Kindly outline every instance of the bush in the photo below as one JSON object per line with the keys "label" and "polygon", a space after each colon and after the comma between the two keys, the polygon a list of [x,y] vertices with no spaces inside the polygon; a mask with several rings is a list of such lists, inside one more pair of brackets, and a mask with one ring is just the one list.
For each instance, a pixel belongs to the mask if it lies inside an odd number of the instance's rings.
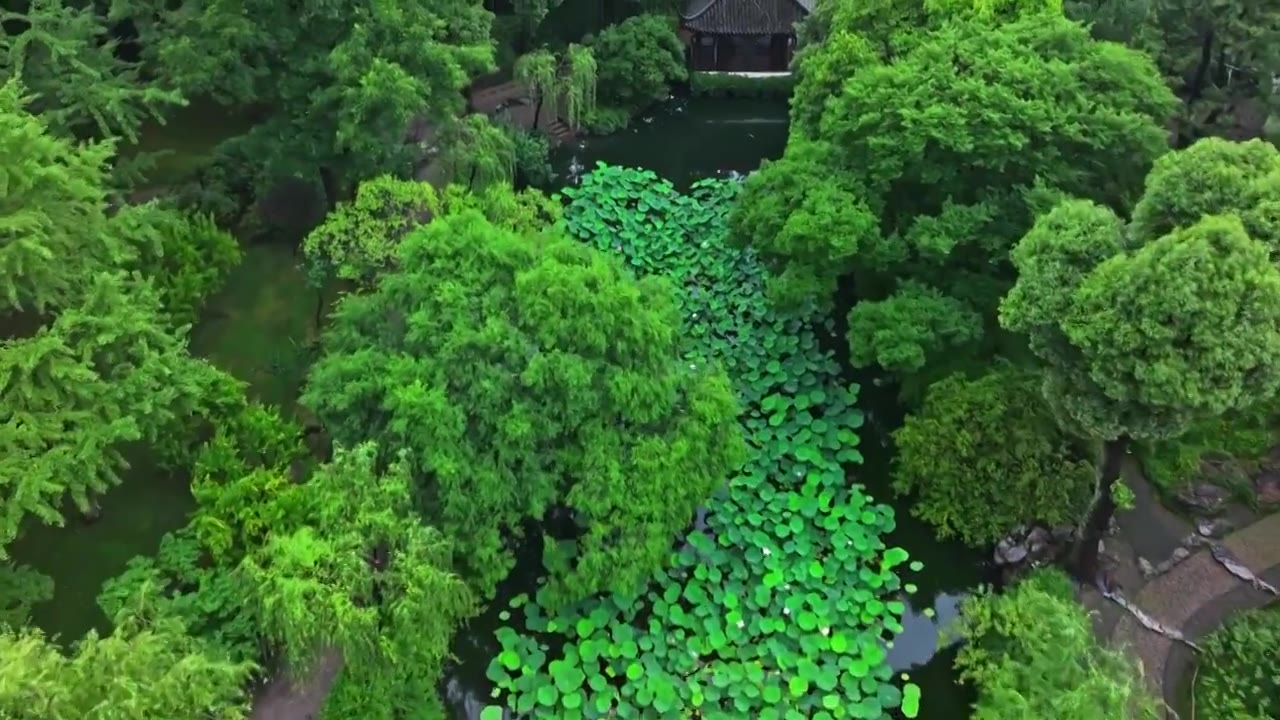
{"label": "bush", "polygon": [[642,109],[654,101],[667,97],[672,82],[686,80],[687,74],[684,59],[684,47],[677,36],[674,23],[665,16],[647,14],[633,17],[606,29],[598,35],[592,47],[597,65],[598,98],[602,104],[627,108],[633,111]]}
{"label": "bush", "polygon": [[1280,677],[1276,670],[1280,657],[1280,607],[1273,607],[1241,613],[1213,632],[1204,640],[1195,692],[1196,717],[1202,720],[1243,720],[1280,717]]}
{"label": "bush", "polygon": [[1115,720],[1154,720],[1159,716],[1154,699],[1147,695],[1140,674],[1123,652],[1101,646],[1096,638],[1088,612],[1073,599],[1069,580],[1057,569],[1038,570],[1025,581],[1001,594],[984,593],[963,601],[958,632],[966,641],[955,660],[963,681],[977,686],[978,698],[973,709],[972,720],[1077,720],[1088,718]]}
{"label": "bush", "polygon": [[[1270,407],[1264,406],[1250,412],[1217,417],[1198,423],[1180,437],[1168,440],[1142,444],[1139,449],[1147,477],[1166,495],[1171,495],[1189,483],[1200,480],[1203,461],[1212,457],[1228,458],[1227,465],[1237,465],[1238,472],[1223,473],[1224,476],[1235,475],[1243,478],[1276,442],[1275,427],[1275,414]],[[1244,488],[1246,496],[1252,497],[1251,488]],[[1229,480],[1220,483],[1228,486],[1234,484]]]}
{"label": "bush", "polygon": [[893,473],[893,488],[900,493],[917,493],[912,513],[936,527],[940,537],[957,536],[968,545],[979,546],[997,541],[1011,528],[1025,521],[1038,521],[1051,525],[1075,522],[1083,513],[1091,495],[1094,473],[1090,463],[1080,459],[1084,454],[1058,427],[1045,408],[1037,375],[1007,366],[973,380],[955,374],[931,386],[921,410],[907,417],[905,425],[894,434],[899,453]]}
{"label": "bush", "polygon": [[592,135],[608,135],[627,128],[631,119],[631,112],[622,108],[603,106],[597,106],[584,114],[582,123]]}
{"label": "bush", "polygon": [[554,172],[550,162],[550,144],[544,133],[513,127],[512,131],[515,153],[515,177],[517,187],[528,187],[545,188],[551,185],[554,178]]}
{"label": "bush", "polygon": [[795,84],[792,75],[760,78],[717,73],[699,72],[691,74],[690,89],[693,95],[698,96],[725,97],[729,96],[737,97],[784,98],[790,95]]}

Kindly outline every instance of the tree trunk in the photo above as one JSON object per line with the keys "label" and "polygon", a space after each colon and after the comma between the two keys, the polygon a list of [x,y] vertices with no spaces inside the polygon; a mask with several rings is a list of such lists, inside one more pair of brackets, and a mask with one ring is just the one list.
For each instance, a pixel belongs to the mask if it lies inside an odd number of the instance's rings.
{"label": "tree trunk", "polygon": [[539,129],[539,122],[541,110],[542,110],[545,97],[542,92],[537,92],[538,97],[535,108],[535,113],[533,121],[533,126],[531,129],[535,131]]}
{"label": "tree trunk", "polygon": [[326,214],[333,211],[340,200],[341,191],[336,173],[329,167],[320,167],[320,177],[325,196]]}
{"label": "tree trunk", "polygon": [[1185,99],[1188,104],[1192,104],[1202,96],[1205,86],[1209,80],[1209,75],[1213,62],[1213,54],[1215,35],[1213,30],[1209,29],[1202,36],[1199,61],[1191,80],[1185,89],[1186,95]]}
{"label": "tree trunk", "polygon": [[1068,563],[1069,570],[1082,582],[1092,585],[1100,580],[1100,560],[1099,545],[1106,533],[1116,509],[1113,487],[1119,477],[1130,442],[1130,438],[1124,436],[1105,442],[1102,462],[1097,478],[1095,493],[1084,521],[1078,530],[1076,542],[1071,551]]}

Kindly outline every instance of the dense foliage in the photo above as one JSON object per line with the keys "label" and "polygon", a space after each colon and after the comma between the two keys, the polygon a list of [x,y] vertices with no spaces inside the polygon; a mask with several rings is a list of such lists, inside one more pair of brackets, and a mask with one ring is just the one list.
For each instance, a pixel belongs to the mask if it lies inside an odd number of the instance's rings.
{"label": "dense foliage", "polygon": [[1258,720],[1276,716],[1280,709],[1280,680],[1274,672],[1280,651],[1280,611],[1272,607],[1248,611],[1228,619],[1225,625],[1210,633],[1202,642],[1203,652],[1199,655],[1194,700],[1197,717],[1207,720]]}
{"label": "dense foliage", "polygon": [[734,399],[721,371],[678,361],[679,321],[668,284],[656,278],[632,279],[614,259],[551,233],[537,236],[497,226],[473,210],[437,219],[401,240],[399,263],[369,294],[345,297],[323,339],[326,353],[313,369],[304,398],[342,443],[375,438],[383,448],[407,451],[425,508],[458,543],[457,562],[487,595],[513,564],[506,538],[523,535],[527,521],[541,521],[557,508],[569,509],[577,529],[567,539],[578,541],[573,566],[554,578],[555,593],[563,600],[574,600],[599,591],[633,589],[659,567],[673,538],[741,456]]}
{"label": "dense foliage", "polygon": [[[1216,193],[1216,172],[1201,173],[1199,160],[1223,140],[1206,140],[1166,162],[1155,172],[1128,228],[1109,210],[1083,200],[1065,200],[1041,218],[1011,254],[1019,279],[1001,305],[1001,322],[1010,329],[1028,334],[1032,350],[1045,362],[1045,396],[1069,431],[1107,441],[1107,455],[1089,520],[1077,548],[1079,572],[1093,575],[1097,560],[1096,542],[1115,508],[1111,489],[1130,438],[1157,439],[1180,435],[1195,422],[1270,400],[1280,388],[1280,278],[1265,237],[1251,237],[1235,207],[1196,204]],[[1154,218],[1165,218],[1181,207],[1184,221],[1164,234]],[[1235,158],[1237,174],[1246,154],[1227,154]],[[1152,213],[1152,207],[1170,206],[1164,212]]]}
{"label": "dense foliage", "polygon": [[37,630],[0,628],[0,715],[9,718],[39,718],[43,720],[151,720],[155,718],[199,718],[211,720],[241,720],[249,715],[245,685],[252,667],[210,655],[202,642],[189,635],[181,624],[173,620],[150,621],[138,615],[135,609],[116,618],[116,629],[105,638],[92,631],[77,643],[69,656]]}
{"label": "dense foliage", "polygon": [[882,363],[900,377],[962,362],[985,332],[1010,275],[1007,252],[1029,225],[1043,199],[1062,191],[1125,210],[1135,201],[1149,163],[1166,150],[1164,123],[1174,101],[1149,59],[1136,52],[1090,39],[1087,29],[1050,12],[1002,22],[983,14],[947,19],[929,33],[896,30],[895,5],[884,17],[836,14],[825,42],[809,47],[798,61],[791,136],[785,156],[750,177],[732,218],[734,239],[757,249],[780,272],[774,289],[781,299],[830,297],[840,278],[851,277],[859,300],[850,313],[850,343],[855,364]]}
{"label": "dense foliage", "polygon": [[[203,294],[215,288],[236,254],[219,231],[204,225],[192,233],[193,222],[154,205],[111,215],[107,201],[109,144],[78,144],[52,134],[44,119],[28,113],[21,84],[11,81],[0,89],[0,143],[11,149],[6,158],[6,181],[0,189],[0,227],[6,229],[0,251],[0,392],[6,400],[0,410],[0,472],[7,500],[0,510],[0,555],[28,515],[50,524],[62,524],[63,501],[70,499],[81,511],[89,511],[94,495],[117,483],[125,463],[123,446],[141,440],[153,445],[168,439],[180,422],[200,413],[202,399],[221,378],[211,366],[187,355],[184,327],[174,327],[174,320],[191,317]],[[158,277],[159,293],[147,276]]]}
{"label": "dense foliage", "polygon": [[453,184],[440,192],[426,182],[400,180],[385,174],[361,183],[354,200],[342,203],[304,239],[302,248],[308,262],[309,271],[319,279],[332,275],[368,287],[382,273],[394,267],[402,240],[412,231],[436,217],[469,209],[479,210],[493,223],[523,232],[533,232],[556,221],[560,213],[559,204],[536,191],[512,192],[509,186],[495,185],[480,192],[467,192]]}
{"label": "dense foliage", "polygon": [[598,96],[603,104],[633,111],[642,109],[667,95],[673,82],[684,80],[687,76],[684,45],[677,36],[672,18],[662,15],[644,14],[629,18],[600,32],[592,45],[597,65]]}
{"label": "dense foliage", "polygon": [[708,717],[886,718],[899,707],[908,718],[916,715],[920,689],[908,683],[903,690],[892,684],[883,641],[901,630],[903,603],[892,596],[902,588],[895,570],[907,559],[904,550],[887,547],[881,536],[894,528],[892,510],[869,500],[861,486],[848,484],[841,465],[861,460],[856,447],[862,415],[853,405],[857,388],[842,383],[830,354],[817,346],[822,319],[812,308],[784,312],[772,307],[763,294],[766,272],[752,254],[725,244],[725,217],[737,191],[734,182],[702,181],[684,196],[649,172],[601,166],[572,191],[565,217],[570,233],[589,245],[619,254],[640,276],[664,276],[678,286],[684,355],[692,367],[714,363],[726,368],[744,405],[740,421],[751,446],[749,458],[708,502],[706,521],[652,578],[648,593],[618,593],[549,614],[543,593],[513,602],[522,623],[498,632],[504,651],[491,663],[490,674],[517,713],[544,713],[561,718],[680,718],[695,713]]}
{"label": "dense foliage", "polygon": [[964,680],[977,686],[978,698],[972,714],[974,720],[1021,720],[1032,717],[1042,720],[1077,720],[1081,718],[1107,718],[1115,720],[1154,720],[1162,716],[1154,700],[1146,695],[1146,684],[1122,651],[1101,646],[1095,636],[1089,615],[1074,599],[1070,582],[1057,570],[1039,570],[1025,581],[1001,594],[982,594],[964,601],[958,633],[965,639],[956,662]]}
{"label": "dense foliage", "polygon": [[[496,69],[527,89],[536,125],[551,112],[573,127],[619,128],[687,76],[675,0],[588,2],[574,32],[545,23],[560,0],[341,3],[183,0],[27,1],[0,11],[0,398],[0,716],[44,720],[241,720],[259,683],[309,684],[307,717],[445,720],[441,683],[460,629],[514,583],[537,585],[491,612],[503,623],[489,670],[494,702],[480,717],[820,720],[916,718],[922,692],[887,659],[905,610],[907,551],[888,545],[895,515],[845,474],[857,462],[862,413],[838,357],[886,371],[902,396],[921,400],[898,433],[894,485],[942,535],[987,544],[1017,522],[1086,519],[1072,567],[1092,580],[1098,539],[1117,501],[1111,490],[1131,440],[1140,440],[1152,475],[1187,477],[1210,451],[1259,456],[1272,444],[1280,358],[1280,153],[1271,143],[1192,140],[1204,133],[1253,135],[1274,104],[1280,28],[1275,4],[1240,0],[1065,0],[1019,0],[819,0],[802,29],[787,153],[745,182],[698,181],[684,194],[648,172],[602,166],[561,196],[516,188],[551,184],[548,137],[467,109],[473,79]],[[1026,583],[965,602],[959,669],[978,689],[979,720],[1155,717],[1137,674],[1120,654],[1099,647],[1061,575],[1038,572]],[[34,524],[96,519],[102,494],[131,474],[131,464],[188,479],[194,508],[151,556],[135,557],[96,596],[112,631],[65,638],[29,625],[36,604],[92,596],[55,586],[14,543]],[[287,353],[242,330],[299,301],[329,326],[302,406],[285,397],[290,413],[249,399],[256,389],[188,353],[191,324],[213,319],[249,352]],[[1251,614],[1207,639],[1200,707],[1247,720],[1274,715],[1275,614]],[[255,302],[205,309],[251,241],[293,243],[315,296],[274,285]],[[182,150],[166,173],[156,164],[166,119]],[[252,360],[249,377],[284,374],[276,360]],[[852,307],[836,348],[831,307]],[[1087,513],[1092,445],[1104,450]],[[300,367],[321,349],[298,333]],[[110,553],[51,559],[80,567]]]}
{"label": "dense foliage", "polygon": [[350,451],[340,450],[301,487],[306,523],[290,532],[276,532],[241,567],[245,579],[252,587],[264,634],[274,640],[301,681],[325,652],[339,651],[345,667],[325,707],[325,717],[385,719],[446,717],[436,688],[455,628],[473,614],[476,600],[464,582],[451,572],[453,544],[437,530],[422,524],[413,511],[413,484],[406,461],[394,461],[384,474],[376,471],[376,447],[364,444]]}
{"label": "dense foliage", "polygon": [[133,20],[139,31],[143,58],[165,80],[190,95],[210,96],[229,105],[270,107],[270,117],[251,131],[255,160],[273,178],[300,176],[321,182],[330,205],[345,198],[358,180],[382,173],[407,174],[415,158],[404,138],[412,120],[423,116],[436,125],[449,125],[464,106],[462,91],[472,78],[492,68],[493,52],[489,34],[492,17],[478,0],[447,0],[429,3],[393,0],[369,4],[326,3],[309,0],[295,6],[260,0],[239,4],[136,0],[116,12]]}
{"label": "dense foliage", "polygon": [[1035,520],[1049,525],[1074,524],[1087,508],[1094,472],[1083,451],[1059,430],[1041,398],[1038,378],[1033,373],[1008,367],[994,370],[974,379],[954,375],[930,386],[921,410],[907,417],[902,428],[893,433],[898,452],[893,474],[895,491],[916,494],[912,511],[935,527],[942,538],[956,536],[968,544],[978,546],[996,542],[1018,524]]}

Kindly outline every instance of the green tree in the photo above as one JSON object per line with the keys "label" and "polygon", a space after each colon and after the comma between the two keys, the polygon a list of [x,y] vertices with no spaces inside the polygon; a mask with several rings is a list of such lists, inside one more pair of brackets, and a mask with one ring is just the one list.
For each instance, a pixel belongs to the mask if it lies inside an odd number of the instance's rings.
{"label": "green tree", "polygon": [[[1137,52],[1091,39],[1086,29],[1056,13],[1022,10],[1025,16],[1006,21],[1004,12],[969,12],[987,5],[938,10],[930,32],[912,31],[904,19],[920,13],[903,3],[876,3],[839,12],[825,41],[809,47],[798,61],[790,140],[784,157],[751,175],[731,219],[734,241],[756,247],[778,272],[774,291],[781,299],[830,298],[839,284],[851,289],[859,298],[849,317],[856,363],[885,360],[898,373],[939,377],[973,351],[991,350],[996,306],[1012,279],[1008,250],[1030,226],[1041,198],[1061,193],[1089,198],[1126,213],[1137,199],[1150,163],[1167,150],[1165,122],[1176,102],[1149,59]],[[848,25],[861,13],[881,12],[864,26]]]}
{"label": "green tree", "polygon": [[1137,242],[1149,242],[1177,228],[1193,225],[1204,215],[1230,213],[1239,217],[1251,237],[1267,245],[1275,257],[1280,258],[1280,151],[1273,144],[1263,141],[1233,142],[1217,138],[1206,138],[1181,151],[1167,154],[1156,162],[1147,178],[1145,191],[1133,211],[1132,232]]}
{"label": "green tree", "polygon": [[96,133],[100,139],[120,137],[136,143],[139,129],[146,120],[161,118],[166,110],[186,103],[178,92],[144,80],[137,64],[123,60],[118,42],[111,36],[109,19],[98,11],[99,3],[67,3],[62,0],[27,0],[24,11],[12,10],[9,4],[0,14],[6,32],[0,33],[0,83],[18,79],[37,96],[31,106],[58,134],[69,135],[76,132]]}
{"label": "green tree", "polygon": [[673,82],[686,79],[685,49],[676,34],[676,24],[672,18],[660,15],[642,14],[627,19],[600,32],[591,46],[595,56],[600,97],[603,104],[633,110],[641,110],[656,100],[665,98]]}
{"label": "green tree", "polygon": [[141,43],[148,66],[185,92],[206,94],[229,105],[270,107],[271,116],[251,132],[255,151],[270,178],[295,176],[320,181],[331,206],[345,197],[359,179],[389,172],[407,176],[416,157],[405,139],[411,121],[422,116],[441,128],[465,110],[463,91],[473,77],[492,68],[493,50],[489,35],[492,17],[478,0],[445,0],[429,3],[401,0],[372,3],[334,3],[312,0],[291,4],[259,0],[232,4],[185,1],[134,0],[116,9],[117,16],[131,18],[140,29]]}
{"label": "green tree", "polygon": [[1155,720],[1163,715],[1148,693],[1139,671],[1124,652],[1098,644],[1088,612],[1074,600],[1070,583],[1059,571],[1045,568],[1002,594],[984,593],[968,599],[962,604],[958,634],[965,639],[955,663],[964,681],[976,685],[977,697],[972,716],[975,720],[1078,720],[1082,718],[1107,718],[1111,720]]}
{"label": "green tree", "polygon": [[893,487],[899,493],[916,493],[912,512],[935,527],[940,537],[957,537],[973,547],[994,543],[1020,522],[1037,521],[1053,525],[1076,522],[1087,507],[1094,473],[1091,464],[1080,459],[1085,453],[1056,426],[1054,416],[1045,410],[1036,374],[1006,366],[971,380],[956,374],[930,386],[922,409],[909,416],[893,437],[898,450],[893,472]]}
{"label": "green tree", "polygon": [[401,241],[412,231],[436,217],[469,209],[480,210],[491,222],[510,229],[532,232],[559,219],[559,205],[536,190],[513,192],[509,186],[495,184],[478,193],[468,192],[457,186],[449,186],[441,192],[426,182],[402,180],[388,174],[361,183],[353,201],[341,203],[303,242],[303,249],[311,272],[319,278],[334,276],[370,287],[379,275],[395,266]]}
{"label": "green tree", "polygon": [[1269,3],[1229,0],[1207,3],[1190,0],[1070,0],[1064,4],[1069,16],[1090,23],[1094,36],[1125,43],[1151,54],[1182,102],[1176,128],[1180,144],[1187,144],[1206,135],[1240,136],[1240,132],[1258,132],[1256,124],[1278,109],[1272,78],[1280,68],[1280,9]]}
{"label": "green tree", "polygon": [[553,112],[558,112],[563,108],[566,121],[572,126],[576,126],[581,118],[595,108],[597,89],[597,65],[592,48],[572,44],[561,56],[545,47],[517,58],[514,68],[515,80],[525,83],[535,103],[534,127],[538,127],[544,105],[549,99]]}
{"label": "green tree", "polygon": [[46,120],[27,111],[20,83],[12,80],[0,88],[0,143],[12,150],[6,157],[6,181],[0,191],[0,266],[3,270],[0,323],[0,458],[4,502],[0,506],[0,554],[28,515],[47,523],[62,523],[61,508],[68,497],[84,512],[92,505],[92,496],[113,485],[125,463],[119,451],[123,444],[141,440],[155,445],[168,440],[180,423],[200,413],[201,400],[223,377],[212,366],[187,354],[185,327],[173,328],[174,311],[190,312],[193,294],[189,285],[170,295],[175,308],[165,308],[151,283],[136,271],[147,260],[146,274],[165,274],[170,266],[182,271],[181,255],[174,266],[163,264],[193,233],[169,237],[171,226],[144,224],[168,217],[158,207],[108,215],[106,162],[110,155],[110,145],[76,143],[51,135]]}
{"label": "green tree", "polygon": [[248,704],[244,689],[254,666],[229,661],[212,652],[200,641],[188,635],[182,624],[171,619],[149,620],[132,608],[117,619],[115,632],[104,638],[92,631],[67,655],[35,629],[0,629],[0,716],[19,720],[152,720],[156,718],[189,718],[203,720],[240,720],[248,716]]}
{"label": "green tree", "polygon": [[424,509],[446,534],[457,539],[457,563],[486,595],[511,567],[511,538],[558,507],[570,510],[576,525],[576,559],[570,568],[553,578],[549,596],[568,601],[606,589],[635,589],[667,560],[673,538],[741,458],[735,403],[723,372],[680,361],[677,317],[670,286],[656,278],[634,279],[612,258],[553,233],[535,235],[498,228],[474,210],[438,219],[402,240],[399,268],[385,275],[373,293],[344,297],[324,338],[325,355],[314,367],[304,397],[341,444],[371,438],[390,451],[407,450]]}
{"label": "green tree", "polygon": [[1065,428],[1076,434],[1103,440],[1105,447],[1094,497],[1072,554],[1072,568],[1082,579],[1093,580],[1098,572],[1098,544],[1115,510],[1112,488],[1132,439],[1153,440],[1177,436],[1198,420],[1215,417],[1271,398],[1280,386],[1280,276],[1265,244],[1249,236],[1237,215],[1209,216],[1150,241],[1128,234],[1110,211],[1083,201],[1066,201],[1042,218],[1012,252],[1019,276],[1001,307],[1001,322],[1010,329],[1026,333],[1046,369],[1045,395]]}
{"label": "green tree", "polygon": [[358,717],[386,720],[403,717],[445,718],[437,688],[455,629],[477,611],[476,600],[464,581],[451,572],[453,546],[439,531],[422,523],[412,506],[413,485],[407,461],[393,461],[385,472],[377,472],[377,447],[367,443],[349,451],[338,450],[332,463],[322,466],[303,487],[309,508],[306,524],[290,533],[274,533],[263,548],[248,558],[242,569],[254,589],[265,632],[285,654],[292,671],[305,675],[323,652],[337,649],[346,663],[325,717]]}

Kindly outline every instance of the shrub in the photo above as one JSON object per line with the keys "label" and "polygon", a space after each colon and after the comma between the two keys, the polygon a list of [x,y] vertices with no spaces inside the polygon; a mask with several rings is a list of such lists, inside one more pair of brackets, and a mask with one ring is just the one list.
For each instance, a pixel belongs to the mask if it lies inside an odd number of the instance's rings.
{"label": "shrub", "polygon": [[1280,659],[1280,607],[1272,607],[1241,613],[1213,632],[1204,640],[1195,694],[1196,717],[1202,720],[1243,720],[1280,717],[1280,677],[1275,670]]}
{"label": "shrub", "polygon": [[593,48],[597,65],[598,94],[601,103],[638,110],[653,102],[666,96],[672,82],[685,80],[687,76],[684,60],[684,48],[676,34],[674,24],[665,16],[647,14],[633,17],[606,29],[597,36]]}
{"label": "shrub", "polygon": [[546,136],[540,132],[512,127],[515,155],[515,173],[518,186],[544,188],[550,185],[554,178],[554,172],[550,162],[550,144]]}
{"label": "shrub", "polygon": [[723,97],[727,96],[740,97],[775,97],[784,98],[790,95],[795,84],[792,75],[764,78],[705,72],[697,72],[690,77],[690,89],[693,95],[700,96]]}
{"label": "shrub", "polygon": [[[1198,423],[1182,436],[1173,439],[1144,444],[1140,450],[1146,474],[1156,487],[1166,494],[1172,494],[1187,484],[1198,480],[1202,466],[1202,461],[1211,456],[1224,456],[1232,459],[1231,463],[1247,467],[1261,458],[1276,442],[1274,427],[1275,416],[1271,408],[1264,406],[1255,410],[1214,418]],[[1238,475],[1246,475],[1245,467],[1241,467]]]}
{"label": "shrub", "polygon": [[1154,720],[1159,716],[1154,700],[1147,695],[1140,674],[1123,652],[1099,645],[1087,612],[1072,597],[1071,584],[1059,570],[1041,569],[1012,589],[1001,594],[984,593],[964,601],[958,631],[966,641],[955,661],[964,681],[977,685],[978,697],[972,712],[972,720],[1079,720],[1085,718],[1105,718],[1109,720]]}
{"label": "shrub", "polygon": [[583,124],[592,135],[608,135],[627,128],[631,119],[631,113],[626,109],[604,106],[597,106],[583,116]]}
{"label": "shrub", "polygon": [[977,546],[997,541],[1012,527],[1024,521],[1040,521],[1051,525],[1074,522],[1082,515],[1091,495],[1093,468],[1079,457],[1083,454],[1061,431],[1045,409],[1037,375],[1007,366],[972,380],[955,374],[930,387],[922,409],[911,415],[895,434],[899,452],[893,475],[894,490],[918,495],[912,513],[935,526],[940,537],[958,537],[967,544]]}

